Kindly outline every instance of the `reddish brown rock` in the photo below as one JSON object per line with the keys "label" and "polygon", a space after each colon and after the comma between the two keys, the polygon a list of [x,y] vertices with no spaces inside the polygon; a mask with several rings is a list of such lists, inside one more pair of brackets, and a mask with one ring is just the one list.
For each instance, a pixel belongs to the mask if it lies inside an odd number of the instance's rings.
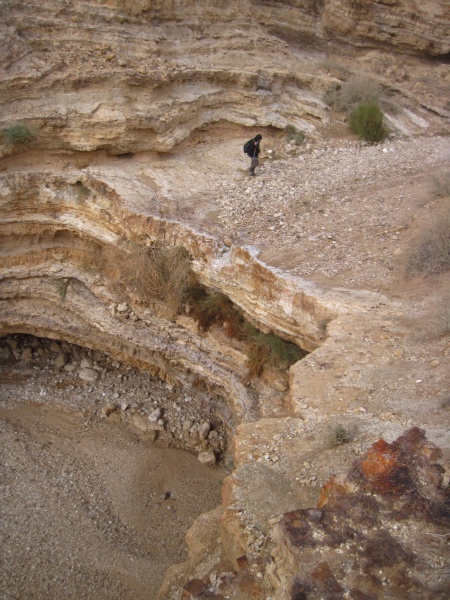
{"label": "reddish brown rock", "polygon": [[362,600],[374,598],[400,598],[443,599],[447,597],[450,582],[445,566],[450,558],[447,542],[450,522],[448,488],[443,485],[442,468],[436,461],[441,455],[440,450],[428,442],[422,429],[412,428],[391,444],[381,439],[371,447],[361,461],[357,461],[347,476],[334,477],[322,487],[319,502],[320,510],[298,510],[287,513],[274,528],[273,537],[275,544],[272,569],[277,593],[284,589],[291,589],[291,598],[325,599],[351,598]]}

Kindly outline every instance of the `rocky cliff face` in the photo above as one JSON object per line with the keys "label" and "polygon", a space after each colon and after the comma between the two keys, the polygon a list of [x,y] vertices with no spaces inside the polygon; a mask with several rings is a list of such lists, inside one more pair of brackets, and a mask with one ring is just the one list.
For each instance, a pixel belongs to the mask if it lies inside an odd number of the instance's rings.
{"label": "rocky cliff face", "polygon": [[[446,3],[429,3],[423,8],[412,2],[324,2],[272,2],[132,3],[44,3],[33,5],[33,18],[24,17],[20,3],[3,1],[2,127],[20,118],[39,132],[39,147],[90,151],[102,148],[114,154],[147,150],[165,152],[172,150],[198,128],[220,121],[246,126],[271,126],[282,128],[289,122],[306,131],[328,120],[327,108],[322,100],[323,93],[337,82],[324,70],[324,56],[316,53],[328,51],[332,58],[335,44],[365,49],[395,50],[423,56],[446,56],[450,49],[446,29],[449,17]],[[299,50],[292,53],[286,40]],[[416,90],[416,101],[420,101],[420,90]]]}
{"label": "rocky cliff face", "polygon": [[[366,468],[381,447],[393,460],[414,463],[407,473],[394,471],[407,488],[409,503],[419,510],[423,535],[443,536],[436,515],[441,509],[446,479],[440,480],[436,452],[415,429],[395,445],[388,445],[413,423],[429,423],[432,439],[448,440],[438,404],[446,385],[445,361],[450,351],[445,337],[432,345],[417,341],[411,321],[417,318],[417,304],[382,289],[382,282],[368,290],[354,283],[349,290],[336,283],[311,280],[264,263],[259,252],[262,245],[268,262],[279,248],[265,248],[260,239],[258,250],[241,214],[241,230],[236,238],[224,236],[218,204],[228,212],[228,223],[238,223],[234,202],[250,194],[256,211],[262,197],[270,209],[271,187],[257,180],[248,183],[236,154],[242,157],[242,141],[262,131],[274,161],[292,156],[291,173],[303,173],[302,162],[321,155],[324,147],[313,144],[343,131],[343,114],[336,118],[322,94],[354,76],[370,73],[384,89],[395,108],[386,109],[395,136],[439,133],[439,159],[423,157],[422,170],[435,168],[445,162],[445,134],[449,132],[448,69],[444,61],[450,49],[448,1],[137,1],[22,2],[1,0],[0,129],[22,123],[33,136],[29,144],[8,142],[5,135],[0,148],[0,335],[20,332],[62,340],[107,353],[178,387],[193,387],[201,381],[207,388],[233,444],[235,469],[223,486],[223,508],[203,517],[190,534],[191,558],[168,573],[160,598],[222,597],[234,593],[237,598],[380,598],[391,578],[397,589],[407,589],[417,580],[426,594],[441,594],[442,582],[434,579],[427,588],[428,567],[415,580],[410,571],[421,568],[407,546],[419,538],[396,539],[383,529],[378,516],[392,510]],[[156,301],[141,294],[136,249],[185,248],[192,274],[208,291],[224,293],[250,325],[300,347],[309,355],[286,371],[267,368],[250,383],[246,378],[248,347],[224,334],[226,321],[203,333],[187,303],[179,315],[163,298]],[[297,198],[295,184],[276,195],[279,211],[269,217],[272,240],[285,235],[282,206],[289,203],[292,218],[299,212],[327,217],[337,199],[325,186]],[[388,223],[389,210],[376,214],[371,225],[386,253],[396,253],[390,243],[416,226],[407,207],[401,223]],[[339,478],[326,487],[328,505],[315,509],[317,493],[332,470],[346,470],[382,432],[386,438],[341,486]],[[417,184],[421,196],[411,207],[427,211],[425,183],[409,166],[394,199],[403,202]],[[350,450],[330,450],[327,429],[345,419],[352,440]],[[308,135],[311,142],[304,154],[294,143],[286,148],[284,129],[288,124]],[[314,250],[331,258],[336,241],[323,225],[308,241],[324,243]],[[370,585],[346,573],[347,566],[335,556],[359,556]],[[308,243],[299,228],[286,254],[291,264],[300,245]],[[390,557],[401,552],[407,570],[390,570]],[[351,243],[369,244],[364,222]],[[380,536],[356,533],[359,527],[380,527]],[[366,202],[367,184],[362,170],[358,192]],[[286,177],[285,163],[273,170],[273,180]],[[350,511],[352,524],[342,531],[337,524]],[[428,466],[434,477],[424,485],[420,479]],[[360,206],[348,204],[349,220]],[[385,202],[381,183],[376,202]],[[412,493],[423,484],[429,493]]]}

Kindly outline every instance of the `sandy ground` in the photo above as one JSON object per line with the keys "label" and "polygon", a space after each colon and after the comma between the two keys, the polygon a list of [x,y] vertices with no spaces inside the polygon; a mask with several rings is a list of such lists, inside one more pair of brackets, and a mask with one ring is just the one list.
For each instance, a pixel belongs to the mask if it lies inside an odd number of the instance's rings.
{"label": "sandy ground", "polygon": [[[86,384],[74,391],[61,388],[52,371],[43,362],[1,361],[0,418],[2,463],[0,481],[1,543],[0,598],[5,599],[33,598],[108,599],[155,599],[168,566],[186,559],[185,533],[197,516],[216,507],[220,502],[220,487],[226,472],[224,468],[203,466],[194,454],[168,446],[164,441],[152,442],[130,424],[124,424],[118,413],[106,419],[98,419],[96,407],[103,404],[106,385],[96,384],[95,389]],[[135,391],[142,393],[142,375],[127,371],[126,387],[130,398]],[[85,393],[87,397],[79,402],[79,411],[69,406]]]}

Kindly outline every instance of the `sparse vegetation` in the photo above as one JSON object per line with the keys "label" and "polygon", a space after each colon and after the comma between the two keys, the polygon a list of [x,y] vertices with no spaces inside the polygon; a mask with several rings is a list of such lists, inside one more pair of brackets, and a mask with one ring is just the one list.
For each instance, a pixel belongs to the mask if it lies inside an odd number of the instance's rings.
{"label": "sparse vegetation", "polygon": [[145,302],[149,300],[159,301],[169,306],[174,313],[178,314],[180,310],[190,283],[191,276],[189,255],[184,247],[167,247],[162,245],[146,246],[141,246],[134,244],[129,253],[122,255],[122,263],[120,267],[123,282],[138,294],[141,300]]}
{"label": "sparse vegetation", "polygon": [[285,129],[286,133],[286,137],[289,142],[293,141],[297,146],[301,145],[303,142],[305,138],[305,134],[294,126],[290,124],[288,124]]}
{"label": "sparse vegetation", "polygon": [[383,114],[376,100],[371,100],[367,103],[364,103],[359,105],[352,110],[349,119],[349,124],[352,131],[361,138],[369,142],[380,142],[386,137],[387,131],[383,122]]}
{"label": "sparse vegetation", "polygon": [[359,104],[367,104],[374,100],[379,102],[382,95],[382,89],[380,85],[371,78],[366,76],[357,76],[345,82],[340,86],[336,86],[324,94],[323,100],[336,111],[348,112],[352,110]]}
{"label": "sparse vegetation", "polygon": [[293,364],[305,356],[306,353],[294,344],[287,341],[272,333],[265,334],[250,325],[246,325],[246,334],[247,338],[250,343],[249,347],[248,370],[245,380],[248,382],[252,379],[260,376],[264,368],[268,366],[283,370],[288,368]]}
{"label": "sparse vegetation", "polygon": [[220,293],[209,294],[205,289],[197,285],[188,290],[188,302],[190,309],[190,313],[197,322],[200,330],[206,332],[214,325],[222,326],[228,337],[243,341],[248,344],[248,371],[245,378],[246,384],[252,379],[260,376],[265,367],[272,367],[276,369],[284,370],[305,356],[307,353],[294,344],[283,339],[273,333],[263,333],[245,320],[242,314],[235,306],[228,297]]}
{"label": "sparse vegetation", "polygon": [[327,446],[330,448],[336,448],[343,445],[347,443],[351,440],[351,436],[348,430],[341,424],[337,424],[328,428],[327,439]]}
{"label": "sparse vegetation", "polygon": [[425,275],[438,274],[446,272],[450,270],[450,198],[446,198],[442,200],[442,205],[423,222],[416,236],[406,254],[405,269],[405,273],[407,277],[412,277],[420,274]]}
{"label": "sparse vegetation", "polygon": [[6,128],[2,131],[2,136],[4,141],[7,145],[12,147],[21,146],[25,145],[31,142],[34,136],[33,135],[26,125],[20,123],[13,125]]}
{"label": "sparse vegetation", "polygon": [[450,197],[450,169],[444,168],[434,175],[432,179],[433,186],[433,190],[436,197]]}
{"label": "sparse vegetation", "polygon": [[335,110],[349,113],[349,123],[351,130],[361,138],[369,142],[380,142],[387,136],[387,130],[383,122],[383,112],[380,106],[386,104],[393,112],[397,106],[391,100],[385,97],[382,87],[370,77],[360,76],[351,79],[342,84],[329,90],[324,95],[322,100]]}
{"label": "sparse vegetation", "polygon": [[216,293],[208,294],[205,289],[200,286],[194,286],[188,290],[188,301],[191,307],[191,314],[198,324],[199,329],[204,332],[208,331],[215,323],[223,327],[228,337],[233,338],[240,339],[242,335],[244,319],[228,297],[221,293]]}

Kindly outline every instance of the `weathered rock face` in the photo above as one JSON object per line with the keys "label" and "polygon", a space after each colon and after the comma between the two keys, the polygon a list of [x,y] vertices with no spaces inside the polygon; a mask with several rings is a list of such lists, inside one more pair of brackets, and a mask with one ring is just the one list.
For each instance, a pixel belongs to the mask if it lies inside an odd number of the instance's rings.
{"label": "weathered rock face", "polygon": [[[307,132],[328,120],[327,108],[322,100],[323,93],[336,82],[323,68],[324,56],[315,52],[328,50],[335,44],[433,55],[446,55],[450,49],[447,35],[449,16],[445,2],[428,3],[424,9],[414,2],[312,2],[272,3],[247,1],[187,3],[112,2],[90,3],[37,3],[30,9],[34,19],[23,16],[21,3],[4,0],[2,32],[2,128],[18,120],[26,122],[35,132],[40,148],[62,148],[83,151],[102,149],[114,154],[147,150],[167,153],[188,138],[193,131],[219,121],[250,127],[255,125],[282,128],[290,123]],[[302,52],[291,53],[283,38],[302,48]],[[415,92],[416,101],[420,101],[420,92]]]}
{"label": "weathered rock face", "polygon": [[321,2],[310,0],[293,0],[286,2],[252,2],[258,21],[272,33],[300,46],[306,43],[322,46],[328,43],[335,43],[366,48],[375,47],[394,48],[401,51],[411,53],[423,53],[431,55],[446,55],[449,51],[448,27],[449,9],[447,2],[436,2],[424,3],[406,0],[383,0],[379,1],[363,0],[358,1],[344,0],[325,0]]}
{"label": "weathered rock face", "polygon": [[[414,594],[421,598],[446,598],[449,581],[445,568],[449,555],[446,541],[448,529],[448,484],[442,481],[442,468],[437,461],[441,455],[440,450],[428,442],[422,430],[414,427],[391,444],[379,439],[360,460],[356,461],[348,474],[331,478],[322,488],[318,507],[291,510],[279,518],[265,521],[266,531],[249,526],[236,530],[237,536],[226,536],[233,521],[238,521],[247,510],[242,501],[245,486],[244,479],[237,485],[244,490],[237,492],[223,521],[225,546],[234,558],[234,573],[217,573],[213,581],[197,578],[184,585],[184,599],[202,598],[208,592],[218,599],[238,589],[240,598],[312,599],[321,598],[333,599],[350,597],[354,599],[401,598]],[[270,513],[272,497],[280,483],[274,480],[266,489],[267,504],[259,506],[260,511]],[[291,490],[284,489],[279,493],[285,504],[297,502]],[[232,517],[234,507],[237,519]]]}
{"label": "weathered rock face", "polygon": [[340,42],[362,47],[393,47],[401,51],[412,53],[422,53],[436,56],[448,54],[449,50],[449,40],[446,32],[449,15],[448,2],[430,2],[424,3],[416,1],[395,0],[367,1],[334,0],[325,3],[322,19],[323,25],[327,36]]}
{"label": "weathered rock face", "polygon": [[[182,315],[176,323],[146,307],[144,298],[125,285],[126,275],[120,265],[120,256],[129,254],[129,240],[133,239],[144,246],[163,240],[173,246],[182,246],[188,250],[197,277],[206,287],[220,288],[261,328],[274,332],[308,350],[316,348],[324,337],[324,324],[332,317],[332,310],[314,299],[307,290],[300,291],[261,264],[247,252],[237,249],[227,250],[211,237],[194,233],[190,228],[175,222],[167,222],[152,216],[146,207],[137,213],[131,193],[126,200],[100,180],[92,178],[76,179],[77,173],[66,173],[64,178],[37,173],[2,178],[2,237],[1,324],[3,333],[17,331],[67,340],[76,344],[105,351],[121,360],[146,369],[162,378],[175,383],[197,378],[225,394],[240,420],[256,416],[262,408],[254,404],[253,395],[242,382],[246,359],[242,352],[235,350],[220,358],[223,351],[214,339],[206,340],[199,335],[193,321]],[[286,388],[284,383],[278,392],[281,396]],[[277,301],[282,291],[283,303]]]}
{"label": "weathered rock face", "polygon": [[[390,597],[401,598],[412,592],[423,598],[445,598],[448,592],[449,577],[443,573],[442,568],[448,558],[444,531],[448,526],[448,486],[442,485],[442,468],[436,462],[441,452],[426,440],[423,431],[413,428],[390,445],[380,439],[346,477],[331,479],[322,489],[317,509],[294,511],[285,515],[274,529],[275,563],[279,562],[283,574],[277,584],[282,598],[285,590],[290,589],[293,598],[339,598],[349,594],[353,598],[374,598],[385,597],[387,588]],[[286,579],[286,565],[293,575],[290,583]],[[277,566],[273,573],[277,581]]]}

